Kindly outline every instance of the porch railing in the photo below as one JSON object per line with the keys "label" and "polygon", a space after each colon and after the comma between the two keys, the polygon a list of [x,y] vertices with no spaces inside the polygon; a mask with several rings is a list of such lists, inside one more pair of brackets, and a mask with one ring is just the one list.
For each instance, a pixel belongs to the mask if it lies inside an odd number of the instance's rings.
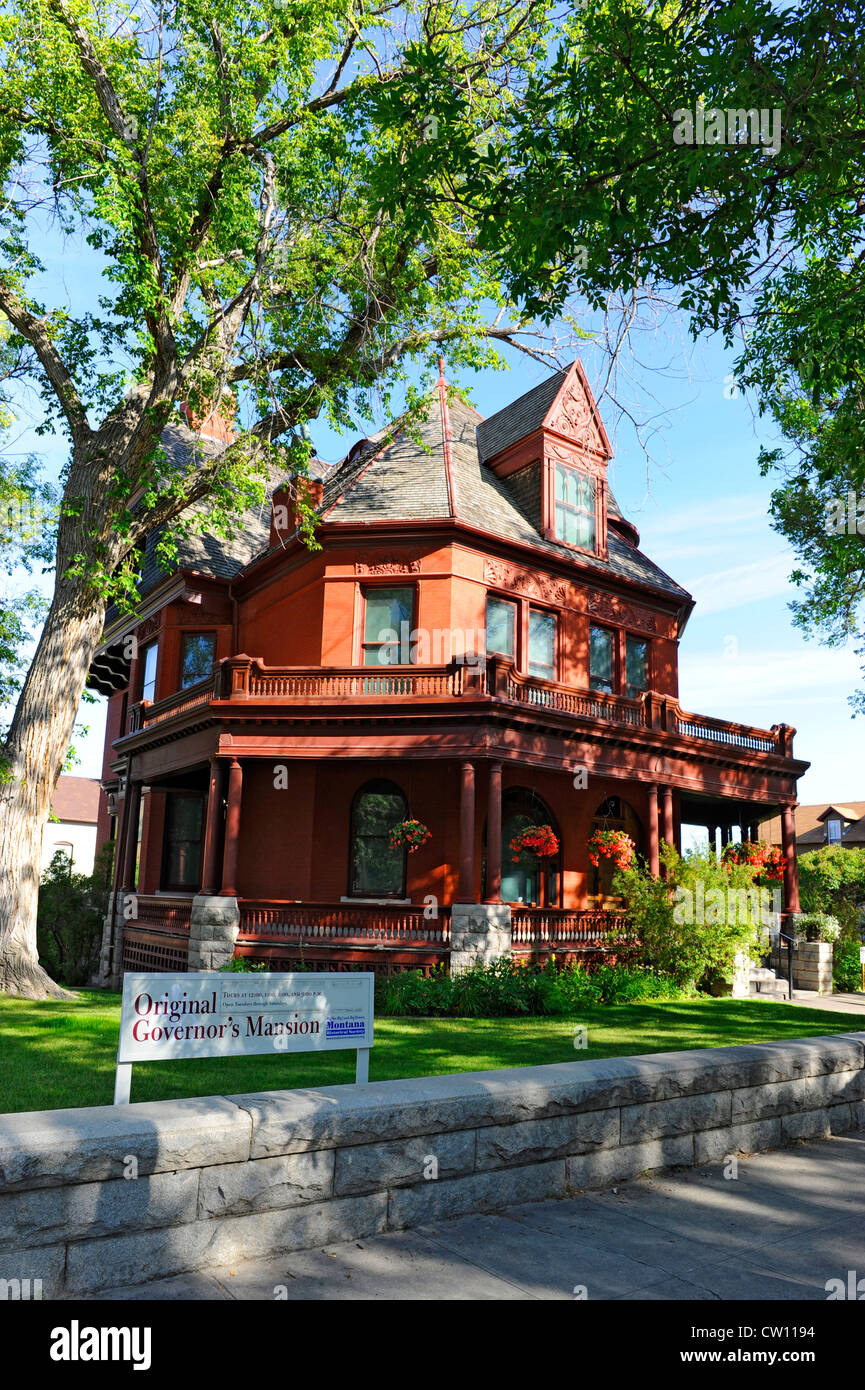
{"label": "porch railing", "polygon": [[628,934],[630,930],[627,915],[603,910],[517,909],[512,911],[511,928],[513,946],[548,945],[575,946],[600,943],[607,939]]}
{"label": "porch railing", "polygon": [[448,946],[450,938],[450,909],[440,909],[437,919],[426,918],[423,908],[404,905],[302,903],[248,900],[240,900],[240,939],[254,940],[263,939],[317,943],[357,943],[440,948]]}
{"label": "porch railing", "polygon": [[514,673],[509,678],[507,684],[507,698],[532,706],[559,711],[579,717],[615,722],[640,727],[645,723],[643,708],[639,701],[613,696],[607,697],[602,694],[578,692],[563,686],[521,679]]}
{"label": "porch railing", "polygon": [[174,897],[162,895],[137,895],[135,899],[135,917],[129,919],[129,925],[147,927],[174,933],[189,933],[192,905],[191,898]]}
{"label": "porch railing", "polygon": [[712,719],[679,711],[675,729],[679,734],[728,746],[744,747],[752,750],[785,755],[784,736],[785,726],[777,726],[772,730],[765,730]]}
{"label": "porch railing", "polygon": [[309,668],[268,667],[255,657],[239,656],[218,662],[210,676],[191,687],[153,703],[144,701],[130,707],[127,733],[136,733],[167,720],[202,709],[214,701],[242,704],[263,700],[308,705],[420,700],[441,701],[480,698],[640,729],[653,729],[727,747],[793,757],[793,729],[783,724],[767,730],[684,712],[675,698],[648,691],[639,699],[583,690],[521,675],[507,657],[492,656],[486,664],[472,665],[455,662],[441,666]]}

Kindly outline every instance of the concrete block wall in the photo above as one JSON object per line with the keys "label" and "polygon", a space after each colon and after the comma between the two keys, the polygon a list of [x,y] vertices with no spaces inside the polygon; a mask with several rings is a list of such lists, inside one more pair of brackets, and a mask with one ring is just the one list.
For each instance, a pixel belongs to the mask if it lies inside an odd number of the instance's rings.
{"label": "concrete block wall", "polygon": [[[797,939],[793,948],[793,988],[815,991],[821,994],[831,994],[833,989],[833,948],[831,943],[813,942]],[[784,944],[782,949],[773,951],[771,963],[773,968],[786,979],[788,968],[788,949]]]}
{"label": "concrete block wall", "polygon": [[865,1128],[865,1032],[804,1040],[327,1088],[0,1116],[0,1279],[42,1280],[44,1298],[83,1296],[224,1263],[254,1259],[599,1187],[672,1166],[688,1166]]}

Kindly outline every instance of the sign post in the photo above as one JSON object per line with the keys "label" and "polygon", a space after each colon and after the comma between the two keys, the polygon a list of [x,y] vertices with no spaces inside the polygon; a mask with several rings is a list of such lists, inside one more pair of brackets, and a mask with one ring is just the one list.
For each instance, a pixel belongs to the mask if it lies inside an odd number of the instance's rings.
{"label": "sign post", "polygon": [[125,974],[113,1104],[129,1104],[133,1062],[257,1054],[357,1049],[356,1085],[368,1082],[370,1050],[373,1044],[373,999],[374,977],[372,972],[307,973],[265,972],[235,973],[193,972],[181,974]]}

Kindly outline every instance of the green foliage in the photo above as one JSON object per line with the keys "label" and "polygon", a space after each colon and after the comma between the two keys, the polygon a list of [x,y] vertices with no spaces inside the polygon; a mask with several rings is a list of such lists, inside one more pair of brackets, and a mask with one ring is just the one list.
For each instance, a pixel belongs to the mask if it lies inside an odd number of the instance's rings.
{"label": "green foliage", "polygon": [[86,985],[97,968],[110,887],[114,852],[114,842],[107,842],[97,854],[92,875],[71,872],[68,857],[61,851],[56,852],[41,879],[38,904],[37,938],[40,961],[52,978],[62,984],[76,986]]}
{"label": "green foliage", "polygon": [[451,977],[443,968],[426,977],[421,971],[408,971],[380,978],[376,983],[376,1012],[386,1016],[451,1016],[470,1018],[572,1016],[585,1007],[661,999],[672,1000],[690,997],[673,980],[649,970],[605,963],[590,972],[580,963],[560,964],[554,960],[543,966],[525,965],[504,957],[486,965],[478,965]]}
{"label": "green foliage", "polygon": [[[761,450],[760,467],[783,477],[772,499],[773,524],[791,543],[800,561],[791,577],[800,594],[791,606],[798,626],[831,642],[865,640],[865,410],[865,265],[862,222],[861,112],[865,103],[865,41],[861,5],[837,0],[725,0],[694,5],[688,0],[607,0],[578,7],[566,21],[553,63],[534,74],[513,116],[513,134],[506,147],[470,159],[480,222],[479,241],[503,266],[507,288],[517,301],[547,320],[560,311],[575,288],[598,307],[619,293],[631,314],[641,296],[676,302],[690,315],[692,334],[721,330],[729,344],[741,342],[734,378],[757,395],[758,407],[781,435],[781,447]],[[825,509],[851,489],[859,499],[862,525],[853,535],[828,532]],[[713,108],[725,113],[766,112],[768,131],[742,136],[708,118]],[[677,141],[683,112],[695,113],[700,102],[706,114],[704,143]],[[865,685],[850,701],[865,711]]]}
{"label": "green foliage", "polygon": [[[181,536],[193,530],[228,536],[243,508],[261,503],[273,476],[304,475],[312,451],[307,423],[321,417],[344,429],[372,420],[407,383],[406,364],[413,357],[429,380],[444,342],[454,363],[502,364],[495,346],[524,327],[488,318],[489,305],[503,302],[500,282],[476,244],[476,218],[462,194],[453,153],[502,128],[531,72],[545,59],[552,0],[475,0],[469,24],[460,0],[443,0],[432,20],[410,2],[413,19],[396,25],[389,0],[347,7],[342,0],[169,0],[152,15],[129,3],[107,8],[94,0],[11,0],[0,13],[0,180],[19,194],[0,216],[0,303],[16,330],[11,341],[44,396],[44,428],[65,430],[83,457],[70,469],[62,509],[63,562],[104,597],[134,600],[133,546],[150,530],[165,526],[158,552],[170,568]],[[81,314],[37,298],[42,201],[47,187],[60,229],[81,236],[106,263],[103,295]],[[159,434],[182,399],[203,419],[218,400],[238,427],[238,440],[214,460],[199,455],[185,472],[166,466]],[[87,431],[121,414],[135,436],[110,449]],[[310,507],[301,495],[299,510],[311,541]]]}
{"label": "green foliage", "polygon": [[840,940],[835,943],[833,951],[833,989],[837,992],[862,992],[862,977],[858,943],[848,940]]}
{"label": "green foliage", "polygon": [[865,849],[834,845],[801,854],[798,860],[800,900],[803,911],[810,913],[829,913],[839,920],[844,938],[859,940],[865,914]]}
{"label": "green foliage", "polygon": [[837,918],[829,914],[823,913],[803,913],[795,915],[792,921],[792,934],[805,940],[815,942],[834,943],[839,939],[841,932],[840,924]]}
{"label": "green foliage", "polygon": [[735,953],[742,949],[756,955],[762,947],[763,932],[757,908],[753,869],[745,865],[722,866],[711,852],[694,850],[682,857],[669,845],[660,848],[666,878],[654,878],[645,865],[636,865],[615,875],[613,889],[623,895],[637,942],[628,937],[619,945],[623,957],[675,980],[683,988],[706,986],[715,978],[731,979]]}
{"label": "green foliage", "polygon": [[270,966],[268,962],[255,962],[245,958],[234,956],[231,960],[220,968],[220,973],[238,973],[265,972],[270,970]]}

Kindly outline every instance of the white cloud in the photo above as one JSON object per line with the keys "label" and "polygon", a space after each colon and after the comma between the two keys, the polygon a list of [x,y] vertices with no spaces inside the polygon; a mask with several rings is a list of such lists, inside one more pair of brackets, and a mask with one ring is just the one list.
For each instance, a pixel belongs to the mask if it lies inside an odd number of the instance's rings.
{"label": "white cloud", "polygon": [[721,612],[771,597],[784,596],[794,597],[789,579],[792,557],[788,552],[783,551],[762,560],[713,572],[690,581],[691,592],[697,603],[695,617]]}
{"label": "white cloud", "polygon": [[695,656],[680,652],[680,697],[683,707],[698,713],[713,714],[730,719],[743,718],[742,708],[752,706],[774,706],[773,723],[790,716],[788,706],[831,702],[835,709],[847,713],[846,698],[858,685],[861,678],[860,663],[852,649],[804,645],[800,648],[788,650],[768,650],[758,655],[724,656],[722,652]]}
{"label": "white cloud", "polygon": [[637,526],[654,536],[701,533],[713,533],[716,537],[719,528],[725,527],[735,535],[746,527],[751,531],[759,526],[769,529],[768,511],[769,494],[753,493],[718,498],[670,511],[662,507],[631,514]]}

